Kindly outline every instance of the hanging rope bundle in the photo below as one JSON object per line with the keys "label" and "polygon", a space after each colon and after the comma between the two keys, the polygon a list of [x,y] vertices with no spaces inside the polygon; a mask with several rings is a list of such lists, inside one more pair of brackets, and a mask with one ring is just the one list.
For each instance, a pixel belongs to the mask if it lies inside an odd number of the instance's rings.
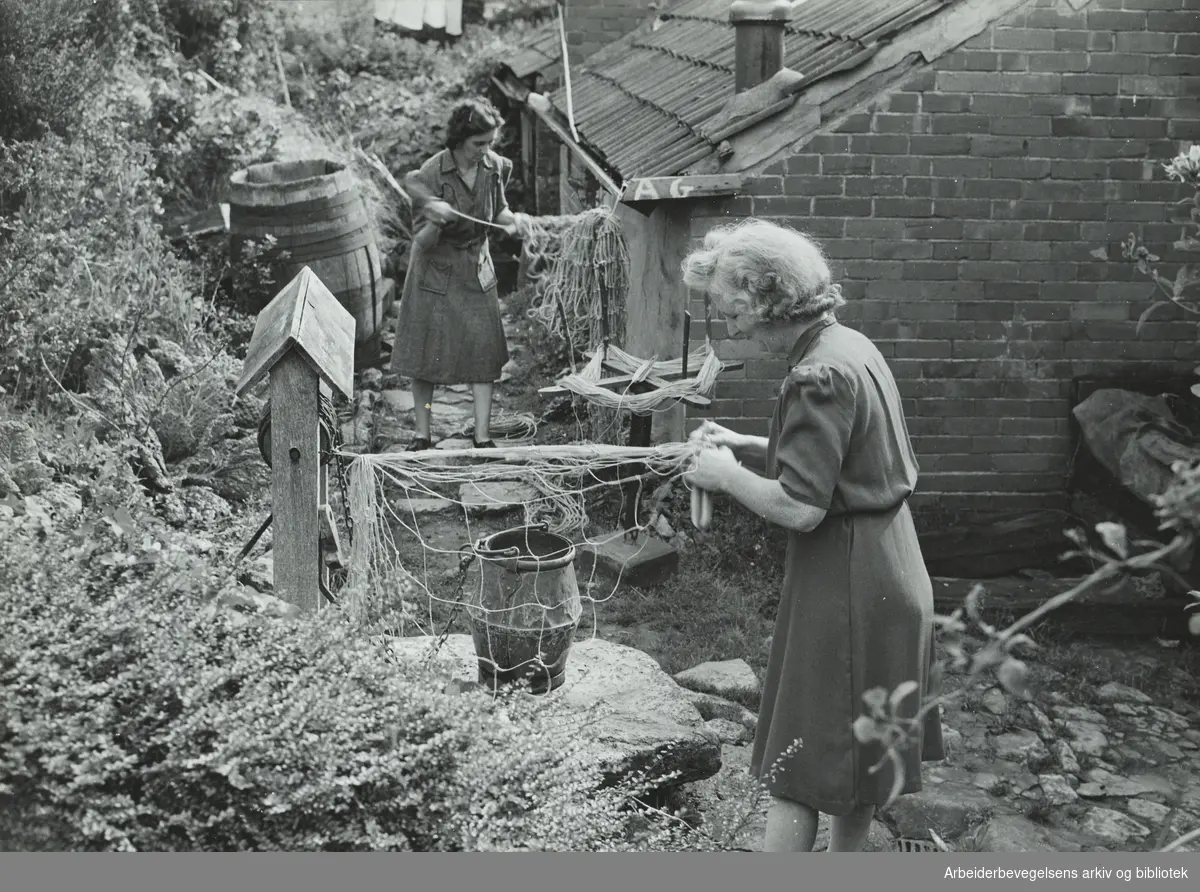
{"label": "hanging rope bundle", "polygon": [[[528,315],[577,349],[600,344],[605,339],[623,333],[629,270],[629,256],[620,224],[612,209],[600,207],[573,215],[518,218],[518,232],[521,237],[528,278],[533,282],[534,296]],[[605,303],[609,319],[602,319]]]}
{"label": "hanging rope bundle", "polygon": [[[624,307],[629,275],[629,258],[620,225],[612,208],[598,207],[573,215],[543,216],[517,215],[517,228],[526,265],[526,275],[534,283],[534,293],[529,315],[550,331],[565,339],[573,351],[599,344],[624,331]],[[356,147],[354,155],[375,171],[411,210],[415,206],[413,196],[391,174],[379,158]],[[496,229],[503,229],[498,224],[473,217],[454,209],[454,213],[461,218]]]}

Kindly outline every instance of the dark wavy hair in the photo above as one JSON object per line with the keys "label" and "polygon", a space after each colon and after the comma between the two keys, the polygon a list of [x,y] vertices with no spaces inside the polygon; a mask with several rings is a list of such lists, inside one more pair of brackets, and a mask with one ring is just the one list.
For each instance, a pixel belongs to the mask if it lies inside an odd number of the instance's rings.
{"label": "dark wavy hair", "polygon": [[456,149],[469,138],[503,127],[504,120],[498,109],[485,98],[473,98],[462,101],[455,106],[449,118],[445,143],[447,149]]}

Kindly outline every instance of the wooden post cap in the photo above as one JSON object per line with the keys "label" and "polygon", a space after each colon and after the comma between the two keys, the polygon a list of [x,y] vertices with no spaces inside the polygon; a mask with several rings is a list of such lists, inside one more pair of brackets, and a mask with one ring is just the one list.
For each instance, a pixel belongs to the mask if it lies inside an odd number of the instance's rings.
{"label": "wooden post cap", "polygon": [[730,7],[730,20],[733,25],[755,23],[785,25],[790,18],[793,4],[790,0],[735,0]]}
{"label": "wooden post cap", "polygon": [[306,265],[258,315],[241,376],[236,386],[237,395],[241,395],[270,372],[285,354],[295,348],[327,386],[340,392],[348,399],[353,399],[353,365],[355,330],[355,319]]}

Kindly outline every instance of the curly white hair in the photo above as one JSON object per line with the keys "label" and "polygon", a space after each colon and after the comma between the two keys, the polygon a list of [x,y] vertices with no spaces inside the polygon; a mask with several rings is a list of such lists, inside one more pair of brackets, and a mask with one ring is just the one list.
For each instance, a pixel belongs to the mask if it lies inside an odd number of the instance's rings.
{"label": "curly white hair", "polygon": [[705,237],[703,247],[692,252],[682,263],[683,282],[689,287],[710,294],[738,313],[755,318],[759,324],[807,321],[845,305],[840,286],[832,282],[829,266],[821,249],[811,238],[791,228],[752,217],[742,222],[714,227]]}

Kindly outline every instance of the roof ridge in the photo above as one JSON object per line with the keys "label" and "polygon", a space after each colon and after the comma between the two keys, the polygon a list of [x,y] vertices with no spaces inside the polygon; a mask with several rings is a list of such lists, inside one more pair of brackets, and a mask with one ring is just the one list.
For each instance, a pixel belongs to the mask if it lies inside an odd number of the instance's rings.
{"label": "roof ridge", "polygon": [[[854,42],[866,45],[862,39],[831,31],[825,31],[795,26],[790,21],[785,25],[785,29],[788,34],[808,36],[844,42]],[[718,18],[710,16],[691,14],[663,13],[658,18],[665,22],[671,20],[702,22],[710,24],[733,27],[727,17]]]}
{"label": "roof ridge", "polygon": [[[737,29],[728,17],[728,0],[667,0],[673,7],[651,15],[635,30],[603,47],[584,61],[576,96],[579,134],[626,179],[636,170],[653,170],[667,177],[714,153],[726,137],[775,115],[814,83],[862,66],[873,54],[921,21],[967,0],[813,0],[795,11],[785,24],[783,67],[804,70],[802,78],[779,85],[786,94],[775,106],[733,119],[739,126],[730,131],[730,98],[735,96]],[[564,101],[564,88],[560,86],[552,95],[555,106]],[[726,121],[725,128],[715,131],[709,124]],[[981,7],[1001,0],[982,0]]]}
{"label": "roof ridge", "polygon": [[[733,74],[733,68],[719,63],[676,51],[661,45],[644,43],[634,40],[630,46],[652,52],[660,53],[682,61],[690,63],[698,67],[708,68],[726,73]],[[592,69],[588,69],[590,74]]]}

